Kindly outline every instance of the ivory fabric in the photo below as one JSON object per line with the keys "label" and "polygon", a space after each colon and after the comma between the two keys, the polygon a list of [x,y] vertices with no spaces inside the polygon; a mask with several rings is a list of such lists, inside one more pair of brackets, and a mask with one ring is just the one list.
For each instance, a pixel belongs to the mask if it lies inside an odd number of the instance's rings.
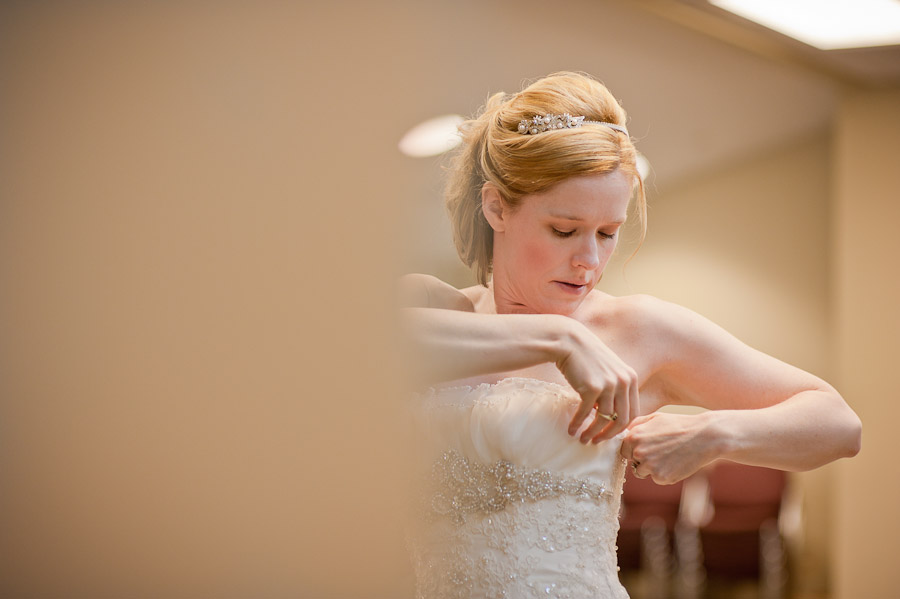
{"label": "ivory fabric", "polygon": [[416,396],[413,411],[417,435],[414,504],[408,538],[415,571],[418,599],[481,598],[510,598],[627,599],[627,593],[618,580],[615,543],[618,530],[618,512],[626,461],[619,455],[621,435],[599,445],[581,445],[566,429],[580,401],[574,389],[554,383],[528,378],[506,378],[497,383],[466,387],[433,388]]}

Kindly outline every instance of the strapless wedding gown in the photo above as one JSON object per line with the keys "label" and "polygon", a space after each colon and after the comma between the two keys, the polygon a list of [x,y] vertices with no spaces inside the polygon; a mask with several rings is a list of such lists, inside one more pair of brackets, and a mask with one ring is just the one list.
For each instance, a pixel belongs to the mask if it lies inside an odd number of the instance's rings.
{"label": "strapless wedding gown", "polygon": [[416,591],[418,599],[471,598],[518,598],[628,599],[618,579],[615,546],[625,462],[619,455],[621,436],[597,445],[583,445],[567,434],[567,426],[580,402],[572,388],[534,379],[508,378],[495,384],[431,389],[415,398],[415,428],[421,436],[416,449],[416,506],[408,537],[416,578]]}

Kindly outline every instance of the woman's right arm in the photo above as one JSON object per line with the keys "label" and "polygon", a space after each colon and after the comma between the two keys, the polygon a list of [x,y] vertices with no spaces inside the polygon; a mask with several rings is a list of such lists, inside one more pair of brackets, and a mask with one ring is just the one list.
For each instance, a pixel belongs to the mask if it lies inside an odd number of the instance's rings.
{"label": "woman's right arm", "polygon": [[568,336],[572,335],[570,319],[556,315],[481,314],[450,309],[413,307],[403,309],[403,323],[410,354],[414,358],[418,377],[426,384],[476,376],[491,373],[517,370],[548,362],[555,362],[564,354]]}
{"label": "woman's right arm", "polygon": [[[617,421],[610,422],[598,416],[581,433],[581,442],[599,442],[620,432],[638,412],[638,384],[636,374],[590,330],[578,321],[561,315],[543,314],[483,314],[466,311],[462,293],[432,277],[417,280],[407,278],[402,282],[405,307],[402,318],[407,346],[416,371],[417,383],[424,384],[521,369],[547,362],[555,363],[570,384],[582,398],[582,403],[570,424],[569,433],[575,435],[597,404],[601,413],[617,413]],[[436,301],[456,308],[433,307]],[[419,284],[425,285],[425,289],[414,289]]]}

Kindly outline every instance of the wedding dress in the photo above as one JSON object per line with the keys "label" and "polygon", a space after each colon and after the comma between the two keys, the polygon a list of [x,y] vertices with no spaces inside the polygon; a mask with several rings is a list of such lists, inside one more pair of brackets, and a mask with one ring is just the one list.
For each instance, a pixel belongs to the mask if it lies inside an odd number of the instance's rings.
{"label": "wedding dress", "polygon": [[567,426],[580,402],[572,388],[536,379],[508,378],[495,384],[431,389],[417,396],[414,409],[416,431],[421,436],[416,448],[418,486],[412,526],[408,535],[419,599],[469,598],[518,598],[628,599],[618,579],[616,561],[617,519],[625,462],[619,455],[621,435],[599,445],[583,445],[567,434]]}

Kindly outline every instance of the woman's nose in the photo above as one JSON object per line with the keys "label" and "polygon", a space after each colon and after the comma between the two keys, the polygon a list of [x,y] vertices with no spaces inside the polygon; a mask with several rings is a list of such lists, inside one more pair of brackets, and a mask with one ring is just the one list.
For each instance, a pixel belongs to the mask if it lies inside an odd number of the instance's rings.
{"label": "woman's nose", "polygon": [[573,266],[580,267],[590,270],[598,268],[600,263],[598,252],[598,243],[592,238],[587,241],[579,245],[576,252],[573,256]]}

